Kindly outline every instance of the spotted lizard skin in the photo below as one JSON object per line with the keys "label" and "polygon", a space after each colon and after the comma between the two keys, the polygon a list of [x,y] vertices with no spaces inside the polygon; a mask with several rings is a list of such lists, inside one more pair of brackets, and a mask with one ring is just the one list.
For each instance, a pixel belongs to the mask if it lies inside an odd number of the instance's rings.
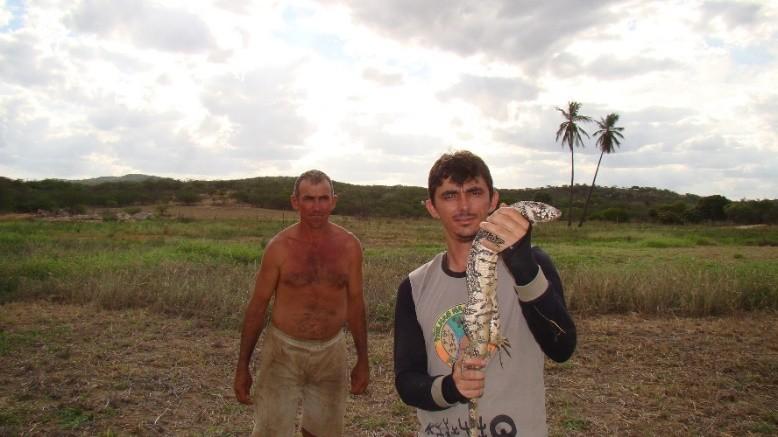
{"label": "spotted lizard skin", "polygon": [[[488,359],[490,349],[509,354],[510,345],[507,338],[503,337],[500,331],[500,323],[497,298],[497,281],[496,270],[498,254],[487,248],[482,244],[484,240],[502,243],[500,238],[482,229],[475,236],[468,258],[466,270],[467,299],[464,311],[464,326],[469,342],[465,352],[469,358],[478,357]],[[509,206],[518,211],[533,224],[556,220],[561,216],[561,212],[552,206],[543,203],[530,201],[520,201]],[[469,404],[469,434],[474,437],[478,435],[478,426],[477,399],[470,399]]]}

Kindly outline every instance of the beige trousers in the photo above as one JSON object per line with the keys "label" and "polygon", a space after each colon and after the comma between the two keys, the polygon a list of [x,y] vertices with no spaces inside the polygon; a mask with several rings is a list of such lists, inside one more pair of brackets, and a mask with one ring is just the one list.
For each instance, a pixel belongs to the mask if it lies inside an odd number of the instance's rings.
{"label": "beige trousers", "polygon": [[266,329],[265,337],[261,352],[260,366],[255,381],[254,405],[255,409],[255,424],[252,436],[259,437],[294,436],[298,406],[302,401],[302,427],[318,437],[343,436],[343,419],[348,388],[348,380],[346,364],[346,343],[343,331],[331,339],[323,341],[300,340],[290,337],[269,324]]}

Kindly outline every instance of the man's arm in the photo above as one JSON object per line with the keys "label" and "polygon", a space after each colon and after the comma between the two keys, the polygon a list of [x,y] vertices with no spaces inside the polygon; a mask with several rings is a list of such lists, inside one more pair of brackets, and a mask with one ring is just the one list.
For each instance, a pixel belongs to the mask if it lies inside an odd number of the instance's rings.
{"label": "man's arm", "polygon": [[427,372],[427,354],[422,330],[417,319],[410,280],[406,278],[399,287],[396,300],[395,313],[394,342],[394,359],[395,387],[401,399],[408,405],[431,411],[443,410],[466,400],[457,390],[452,374],[432,376]]}
{"label": "man's arm", "polygon": [[349,249],[350,268],[348,285],[347,324],[353,338],[357,354],[357,362],[351,373],[351,394],[364,394],[369,382],[369,365],[367,341],[366,315],[363,288],[363,277],[362,272],[363,258],[361,246],[356,238]]}
{"label": "man's arm", "polygon": [[[523,314],[535,339],[548,357],[557,362],[565,362],[575,350],[577,339],[576,328],[565,304],[562,284],[559,274],[549,256],[538,247],[528,248],[525,254],[518,253],[520,247],[516,250],[510,249],[504,254],[504,258],[516,282],[515,287]],[[521,241],[518,246],[529,245],[529,241]]]}
{"label": "man's arm", "polygon": [[483,243],[491,249],[500,252],[516,283],[516,290],[524,316],[534,337],[545,354],[555,361],[560,362],[566,361],[574,351],[577,342],[575,326],[566,308],[561,280],[557,271],[548,255],[536,248],[531,247],[532,224],[515,209],[510,207],[501,207],[487,218],[487,222],[482,222],[481,227],[503,239],[503,245],[497,245],[487,242]]}
{"label": "man's arm", "polygon": [[263,327],[267,308],[276,288],[279,275],[280,255],[278,245],[271,241],[268,245],[263,256],[260,268],[256,276],[255,287],[245,313],[240,345],[239,355],[234,384],[234,390],[238,401],[245,404],[251,404],[250,391],[252,380],[249,368],[251,357]]}

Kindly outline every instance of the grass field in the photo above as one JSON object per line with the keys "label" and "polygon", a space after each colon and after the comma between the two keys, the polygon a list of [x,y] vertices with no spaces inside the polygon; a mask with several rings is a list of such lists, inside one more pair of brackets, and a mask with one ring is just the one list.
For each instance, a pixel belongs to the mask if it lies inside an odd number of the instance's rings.
{"label": "grass field", "polygon": [[[172,218],[134,222],[77,222],[16,219],[0,221],[0,435],[149,435],[244,435],[251,416],[231,399],[231,376],[237,351],[237,331],[264,246],[276,232],[294,221],[293,214],[245,208],[184,208],[170,211]],[[593,222],[580,229],[569,229],[561,222],[535,228],[533,240],[554,258],[564,281],[567,301],[579,326],[579,348],[571,362],[547,367],[549,422],[554,435],[733,435],[778,433],[778,327],[778,228],[772,227],[605,225]],[[442,234],[436,221],[333,218],[361,238],[365,253],[365,291],[369,314],[372,386],[369,397],[349,401],[349,432],[355,435],[403,435],[413,429],[414,414],[397,399],[391,382],[391,327],[395,289],[407,273],[442,249]]]}
{"label": "grass field", "polygon": [[[95,302],[112,309],[146,307],[162,313],[205,319],[220,327],[237,327],[265,244],[279,230],[292,223],[293,215],[246,208],[221,211],[230,218],[218,217],[219,208],[190,209],[179,211],[176,219],[135,222],[94,222],[0,221],[0,301],[45,297],[71,303]],[[635,225],[606,225],[591,223],[582,229],[569,229],[561,222],[535,228],[533,240],[554,258],[564,280],[569,307],[580,314],[636,313],[705,316],[778,308],[778,227],[739,228],[733,227],[674,227]],[[443,249],[441,230],[434,220],[359,219],[340,217],[333,219],[354,232],[362,240],[365,253],[365,291],[369,309],[369,324],[375,329],[390,328],[394,293],[404,275]]]}

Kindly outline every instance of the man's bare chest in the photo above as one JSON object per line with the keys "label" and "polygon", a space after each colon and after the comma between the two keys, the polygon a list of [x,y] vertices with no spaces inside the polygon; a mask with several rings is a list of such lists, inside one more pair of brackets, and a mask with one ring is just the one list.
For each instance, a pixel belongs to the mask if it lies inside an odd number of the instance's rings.
{"label": "man's bare chest", "polygon": [[337,247],[329,246],[313,246],[300,248],[291,253],[282,267],[280,279],[282,284],[294,288],[308,287],[345,288],[348,284],[348,263],[343,254]]}

